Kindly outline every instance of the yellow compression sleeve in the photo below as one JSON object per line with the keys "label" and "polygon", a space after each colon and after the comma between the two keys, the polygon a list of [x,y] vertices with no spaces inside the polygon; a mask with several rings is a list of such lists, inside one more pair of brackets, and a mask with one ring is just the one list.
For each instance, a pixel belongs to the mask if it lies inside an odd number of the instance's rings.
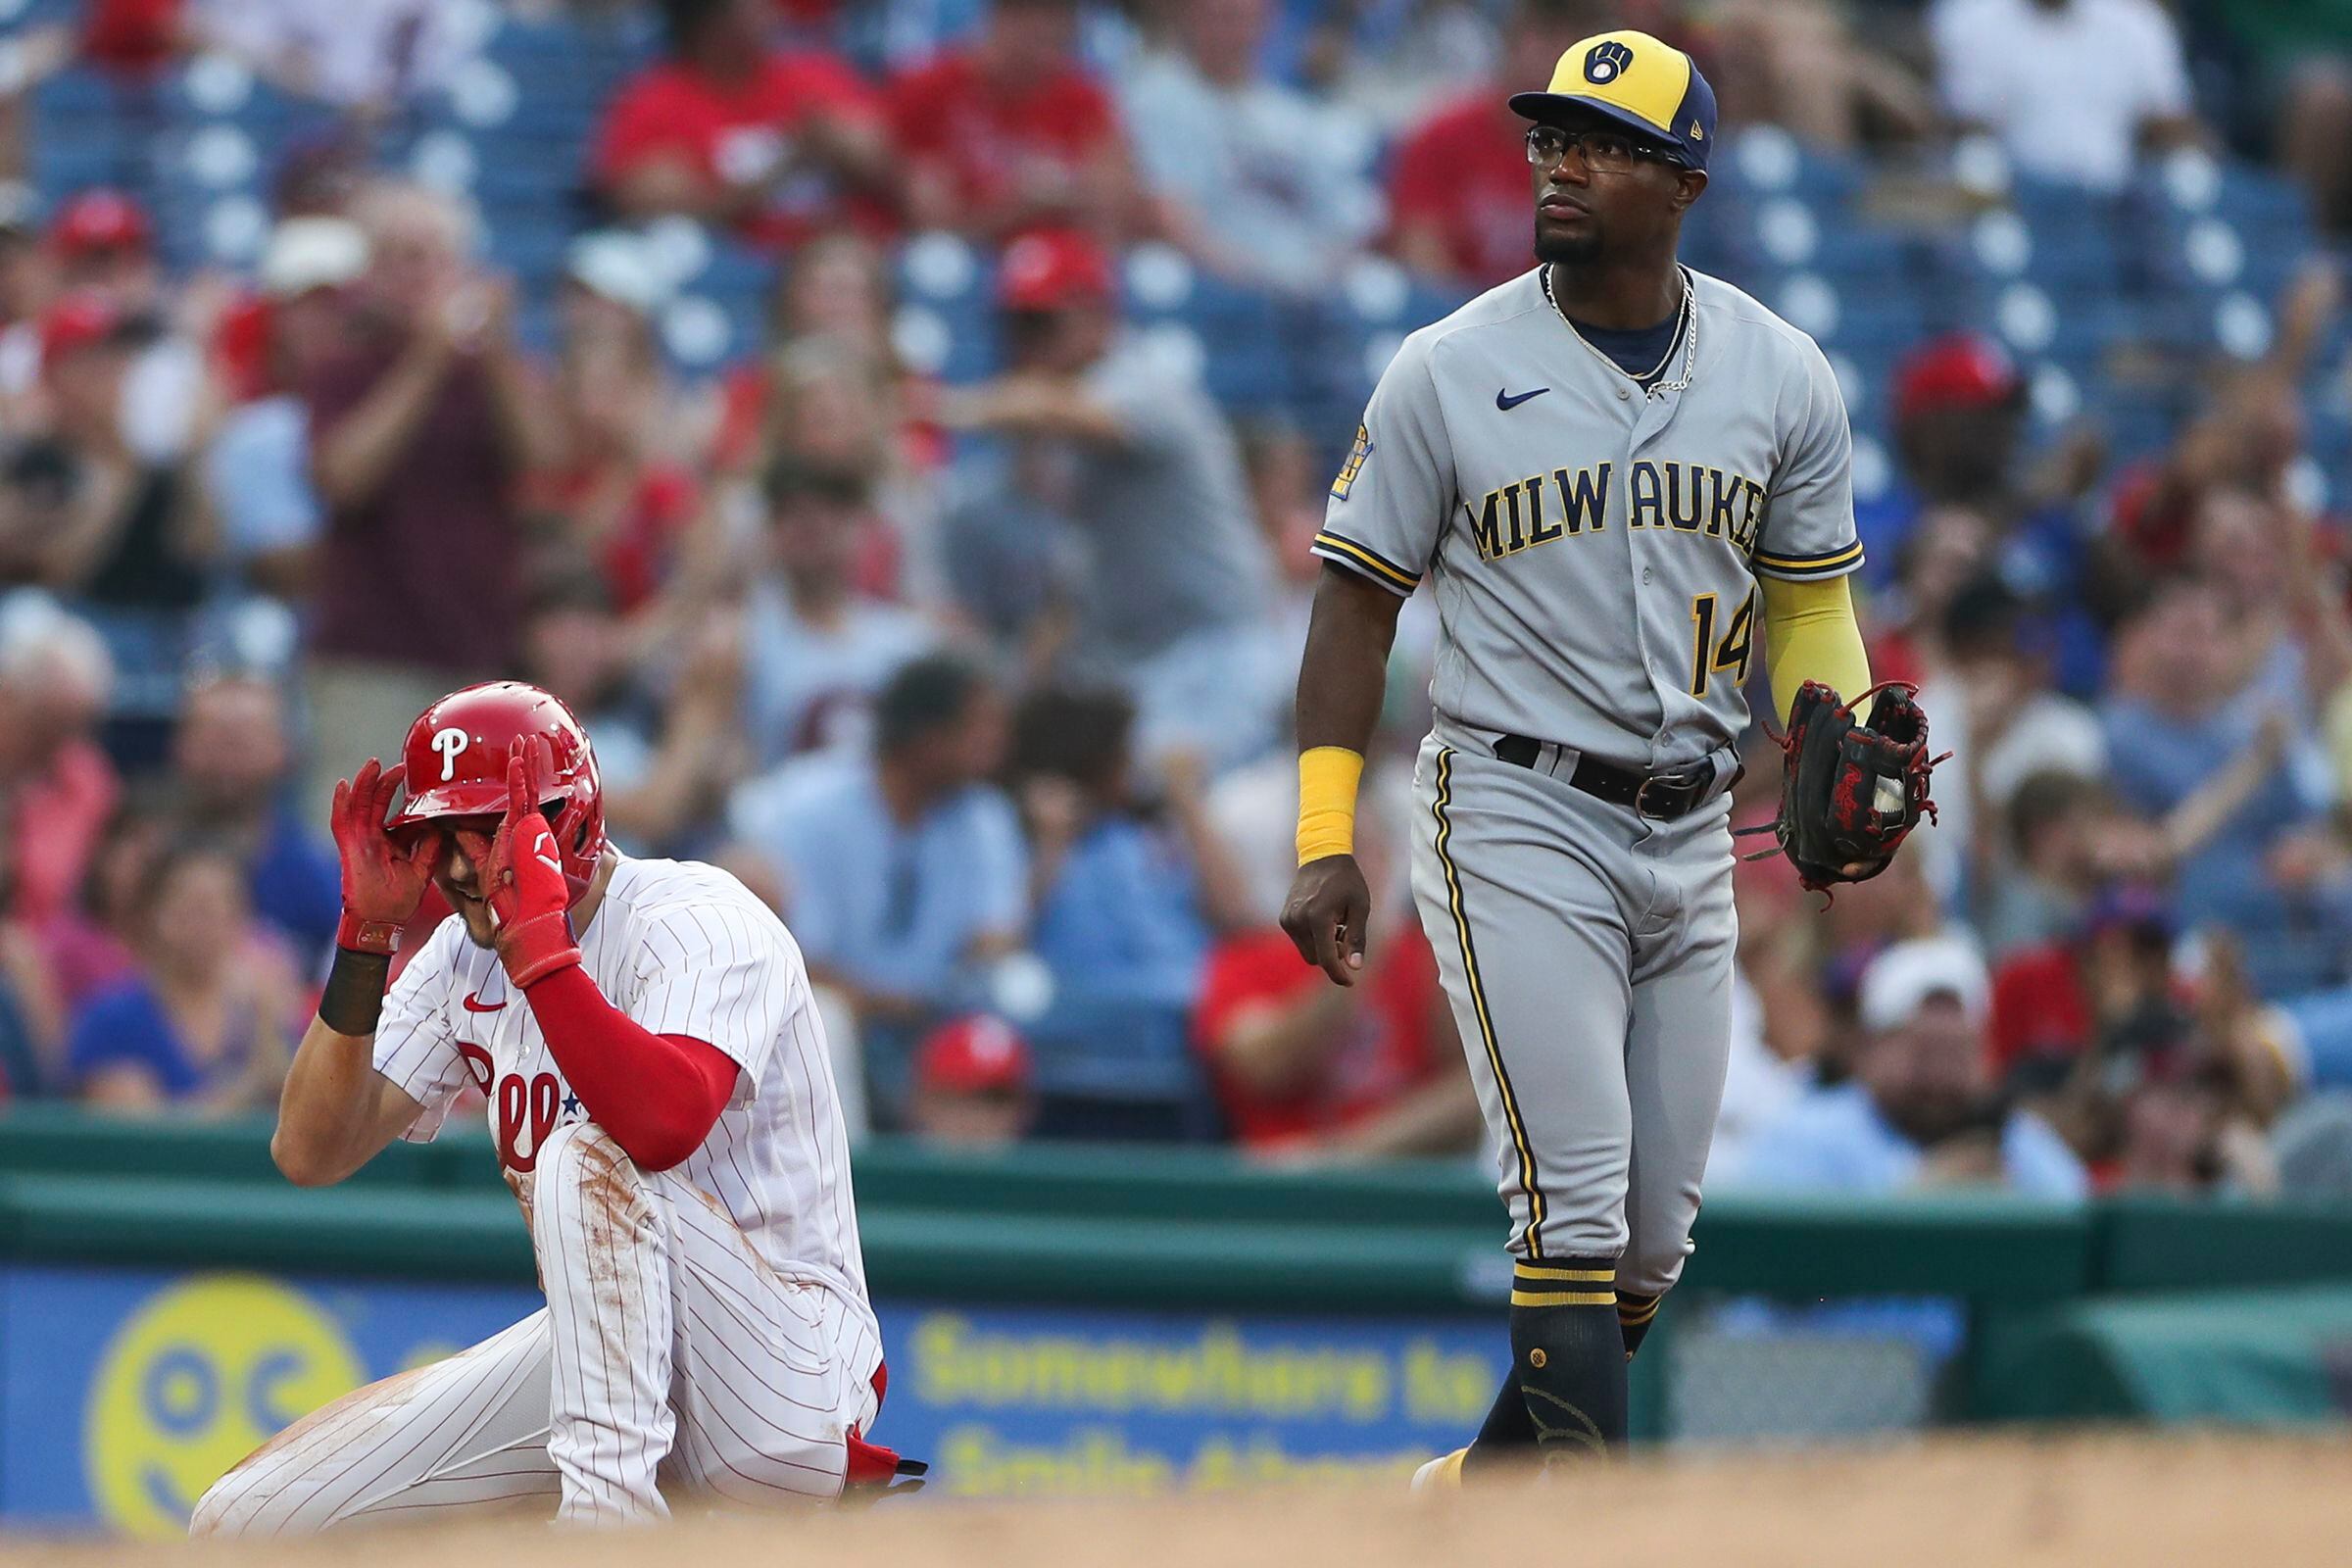
{"label": "yellow compression sleeve", "polygon": [[1331,856],[1352,854],[1357,798],[1364,759],[1358,752],[1336,746],[1320,746],[1301,752],[1298,760],[1299,804],[1296,845],[1299,864]]}
{"label": "yellow compression sleeve", "polygon": [[1795,581],[1760,575],[1766,632],[1768,676],[1778,720],[1785,722],[1799,687],[1808,679],[1831,685],[1843,700],[1853,701],[1873,683],[1846,577]]}

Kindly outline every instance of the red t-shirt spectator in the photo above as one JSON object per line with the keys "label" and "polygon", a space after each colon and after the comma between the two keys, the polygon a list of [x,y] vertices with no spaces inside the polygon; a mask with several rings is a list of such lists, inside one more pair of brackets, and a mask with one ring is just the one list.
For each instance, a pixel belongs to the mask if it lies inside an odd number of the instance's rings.
{"label": "red t-shirt spectator", "polygon": [[[642,469],[616,521],[600,538],[584,541],[612,597],[613,609],[624,615],[650,602],[667,579],[679,540],[693,521],[700,505],[700,490],[691,471],[674,464],[655,463]],[[535,475],[529,486],[532,507],[565,513],[589,500],[606,481],[607,475],[597,468]]]}
{"label": "red t-shirt spectator", "polygon": [[1417,929],[1401,935],[1377,956],[1363,1004],[1347,1023],[1349,1032],[1312,1082],[1286,1097],[1257,1095],[1222,1067],[1216,1041],[1249,1007],[1297,1002],[1312,988],[1330,984],[1319,970],[1302,962],[1286,934],[1272,930],[1237,935],[1211,954],[1196,1022],[1196,1038],[1238,1144],[1259,1151],[1347,1130],[1385,1110],[1435,1073],[1437,1042],[1431,1024],[1439,985],[1434,955]]}
{"label": "red t-shirt spectator", "polygon": [[942,182],[953,199],[958,227],[991,235],[1048,216],[1029,210],[1038,198],[1036,169],[1070,174],[1119,145],[1120,125],[1110,95],[1087,72],[1073,63],[1013,93],[990,81],[972,54],[952,51],[900,74],[891,85],[890,104],[895,140],[922,176]]}
{"label": "red t-shirt spectator", "polygon": [[1533,186],[1516,117],[1498,117],[1494,94],[1484,90],[1440,111],[1407,134],[1395,155],[1390,193],[1392,249],[1408,228],[1434,231],[1456,279],[1486,288],[1517,275],[1533,266]]}
{"label": "red t-shirt spectator", "polygon": [[2068,942],[2020,951],[2000,964],[1993,977],[1988,1029],[1995,1076],[2005,1076],[2022,1061],[2037,1058],[2072,1058],[2088,1048],[2092,1031],[2091,1010],[2082,989],[2076,949]]}
{"label": "red t-shirt spectator", "polygon": [[183,0],[97,0],[85,9],[80,45],[84,58],[106,67],[129,73],[151,73],[169,62],[181,47]]}
{"label": "red t-shirt spectator", "polygon": [[[659,159],[681,159],[707,180],[729,185],[756,179],[788,151],[790,141],[817,114],[855,122],[878,122],[883,111],[875,96],[846,65],[818,51],[777,51],[740,82],[721,82],[678,61],[654,64],[626,84],[609,110],[593,157],[593,179],[603,187]],[[846,220],[871,230],[886,226],[887,215],[878,202],[850,194],[827,172],[808,169],[786,177],[741,226],[746,238],[783,248]]]}
{"label": "red t-shirt spectator", "polygon": [[[519,542],[514,503],[517,476],[507,450],[488,372],[477,360],[461,359],[448,369],[423,420],[372,495],[355,506],[331,508],[319,569],[313,652],[328,659],[406,665],[478,677],[511,667],[520,615]],[[353,350],[304,387],[315,446],[363,404],[400,357],[398,341],[385,339]]]}

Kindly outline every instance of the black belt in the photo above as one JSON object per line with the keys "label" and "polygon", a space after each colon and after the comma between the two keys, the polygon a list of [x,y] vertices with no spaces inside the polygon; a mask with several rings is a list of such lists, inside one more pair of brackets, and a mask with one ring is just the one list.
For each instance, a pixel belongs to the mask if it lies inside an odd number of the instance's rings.
{"label": "black belt", "polygon": [[[1671,820],[1682,817],[1710,797],[1716,778],[1716,765],[1711,758],[1670,772],[1646,774],[1613,764],[1590,756],[1581,756],[1569,780],[1572,786],[1608,803],[1632,809],[1648,819]],[[1535,768],[1544,744],[1521,735],[1503,735],[1494,742],[1494,755],[1499,760],[1520,767]]]}

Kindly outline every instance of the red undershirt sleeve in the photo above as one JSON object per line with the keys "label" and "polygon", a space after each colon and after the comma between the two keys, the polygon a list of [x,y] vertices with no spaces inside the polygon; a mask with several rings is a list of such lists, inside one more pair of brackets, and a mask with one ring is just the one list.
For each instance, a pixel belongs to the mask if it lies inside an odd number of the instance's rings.
{"label": "red undershirt sleeve", "polygon": [[685,1035],[655,1035],[631,1019],[606,998],[583,967],[573,964],[539,981],[523,993],[553,1055],[586,1111],[644,1171],[661,1171],[680,1163],[704,1143],[734,1091],[738,1065],[712,1044]]}

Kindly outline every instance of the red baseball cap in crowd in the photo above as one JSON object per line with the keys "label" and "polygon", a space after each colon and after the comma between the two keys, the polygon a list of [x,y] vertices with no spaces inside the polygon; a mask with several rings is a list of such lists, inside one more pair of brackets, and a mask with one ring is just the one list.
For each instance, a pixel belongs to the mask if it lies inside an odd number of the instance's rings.
{"label": "red baseball cap in crowd", "polygon": [[1977,332],[1955,331],[1936,338],[1909,353],[1898,366],[1895,374],[1896,416],[1899,422],[1923,414],[1951,410],[1991,409],[2011,404],[2023,395],[2024,383],[2008,355],[1990,339]]}
{"label": "red baseball cap in crowd", "polygon": [[916,1055],[915,1073],[918,1086],[925,1091],[956,1095],[1020,1092],[1028,1086],[1031,1067],[1030,1051],[1020,1036],[1001,1019],[987,1015],[967,1015],[938,1026],[923,1039]]}
{"label": "red baseball cap in crowd", "polygon": [[76,290],[60,297],[43,317],[40,325],[41,366],[44,371],[50,370],[66,357],[89,347],[116,341],[123,323],[121,314],[107,297],[92,290]]}
{"label": "red baseball cap in crowd", "polygon": [[1071,230],[1038,230],[1021,235],[1005,247],[999,269],[999,305],[1010,312],[1037,312],[1058,310],[1074,304],[1106,301],[1116,293],[1110,259],[1101,245],[1087,235]]}
{"label": "red baseball cap in crowd", "polygon": [[74,197],[59,210],[51,226],[51,237],[59,252],[75,258],[103,251],[148,249],[152,239],[152,225],[146,213],[132,198],[114,188],[92,188]]}

